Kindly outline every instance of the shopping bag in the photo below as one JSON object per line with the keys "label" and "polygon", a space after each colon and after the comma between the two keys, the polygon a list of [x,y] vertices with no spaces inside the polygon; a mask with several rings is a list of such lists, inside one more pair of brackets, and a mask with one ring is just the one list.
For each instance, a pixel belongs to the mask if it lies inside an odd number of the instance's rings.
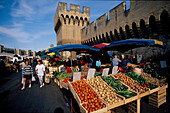
{"label": "shopping bag", "polygon": [[33,75],[32,80],[32,81],[36,81],[35,77]]}

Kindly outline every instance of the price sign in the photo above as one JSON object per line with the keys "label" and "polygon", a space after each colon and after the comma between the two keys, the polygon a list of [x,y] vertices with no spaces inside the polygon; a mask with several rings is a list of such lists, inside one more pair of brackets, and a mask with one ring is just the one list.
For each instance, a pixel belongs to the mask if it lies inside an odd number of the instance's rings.
{"label": "price sign", "polygon": [[103,71],[102,76],[108,76],[109,70],[109,68],[105,68]]}
{"label": "price sign", "polygon": [[81,72],[74,72],[73,75],[73,82],[80,80],[81,80]]}
{"label": "price sign", "polygon": [[117,74],[118,70],[118,66],[114,66],[112,70],[112,74],[114,75]]}
{"label": "price sign", "polygon": [[167,68],[167,66],[166,61],[160,61],[161,68]]}
{"label": "price sign", "polygon": [[88,72],[87,79],[94,78],[94,76],[96,69],[90,68]]}

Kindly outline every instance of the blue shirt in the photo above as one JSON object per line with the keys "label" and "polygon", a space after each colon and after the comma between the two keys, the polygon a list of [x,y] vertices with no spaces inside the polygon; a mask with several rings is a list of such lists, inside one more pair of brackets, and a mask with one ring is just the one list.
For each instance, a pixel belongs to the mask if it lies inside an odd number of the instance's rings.
{"label": "blue shirt", "polygon": [[114,58],[112,61],[112,66],[115,67],[113,66],[118,66],[119,62],[121,62],[121,60],[117,58]]}
{"label": "blue shirt", "polygon": [[96,61],[96,67],[99,67],[101,65],[101,61]]}

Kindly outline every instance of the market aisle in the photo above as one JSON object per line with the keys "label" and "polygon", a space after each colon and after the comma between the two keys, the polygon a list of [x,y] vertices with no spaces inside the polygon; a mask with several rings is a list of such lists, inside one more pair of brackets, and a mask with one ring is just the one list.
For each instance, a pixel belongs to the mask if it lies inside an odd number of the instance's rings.
{"label": "market aisle", "polygon": [[31,89],[28,88],[28,84],[24,91],[21,91],[20,88],[21,88],[19,74],[21,73],[15,73],[6,77],[0,78],[0,82],[4,81],[6,81],[2,83],[4,84],[0,84],[0,111],[3,112],[33,112],[31,113],[38,112],[48,112],[52,113],[60,111],[65,111],[62,113],[69,113],[70,111],[68,107],[66,106],[62,95],[59,88],[57,86],[53,81],[53,79],[50,85],[46,85],[42,88],[40,90],[39,85],[39,84],[34,83]]}

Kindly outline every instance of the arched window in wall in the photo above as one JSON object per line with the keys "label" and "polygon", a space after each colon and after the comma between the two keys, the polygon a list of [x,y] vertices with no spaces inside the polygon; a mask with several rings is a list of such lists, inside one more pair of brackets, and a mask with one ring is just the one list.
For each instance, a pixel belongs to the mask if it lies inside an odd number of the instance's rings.
{"label": "arched window in wall", "polygon": [[140,21],[140,27],[143,38],[146,38],[147,36],[147,32],[145,22],[142,18]]}
{"label": "arched window in wall", "polygon": [[103,42],[101,36],[99,34],[99,43],[102,43]]}
{"label": "arched window in wall", "polygon": [[84,26],[84,24],[83,17],[80,17],[80,19],[82,22],[82,26]]}
{"label": "arched window in wall", "polygon": [[96,39],[98,41],[96,41],[98,45],[100,43],[99,39],[96,35]]}
{"label": "arched window in wall", "polygon": [[111,40],[107,32],[106,33],[107,44],[108,43],[112,42],[111,41]]}
{"label": "arched window in wall", "polygon": [[110,36],[112,41],[116,40],[114,39],[112,31],[110,31]]}
{"label": "arched window in wall", "polygon": [[95,46],[96,45],[96,41],[94,36],[93,38],[93,42]]}
{"label": "arched window in wall", "polygon": [[134,23],[133,21],[132,26],[133,31],[134,35],[134,38],[139,38],[138,31],[135,21]]}
{"label": "arched window in wall", "polygon": [[152,16],[154,15],[150,16],[149,21],[149,23],[151,30],[152,33],[156,33],[157,31],[156,24],[156,20],[154,16]]}
{"label": "arched window in wall", "polygon": [[115,28],[114,33],[116,40],[117,42],[119,39],[119,38],[117,30]]}
{"label": "arched window in wall", "polygon": [[106,43],[106,39],[103,33],[102,36],[103,43]]}
{"label": "arched window in wall", "polygon": [[125,38],[125,37],[122,27],[120,27],[119,30],[121,36],[121,40],[124,40]]}
{"label": "arched window in wall", "polygon": [[128,39],[132,37],[130,31],[129,26],[127,25],[125,26],[126,34]]}
{"label": "arched window in wall", "polygon": [[160,17],[161,25],[164,33],[166,34],[170,34],[170,20],[169,13],[165,10],[161,13]]}
{"label": "arched window in wall", "polygon": [[71,20],[73,23],[72,22],[73,26],[75,23],[74,18],[75,17],[71,16]]}

